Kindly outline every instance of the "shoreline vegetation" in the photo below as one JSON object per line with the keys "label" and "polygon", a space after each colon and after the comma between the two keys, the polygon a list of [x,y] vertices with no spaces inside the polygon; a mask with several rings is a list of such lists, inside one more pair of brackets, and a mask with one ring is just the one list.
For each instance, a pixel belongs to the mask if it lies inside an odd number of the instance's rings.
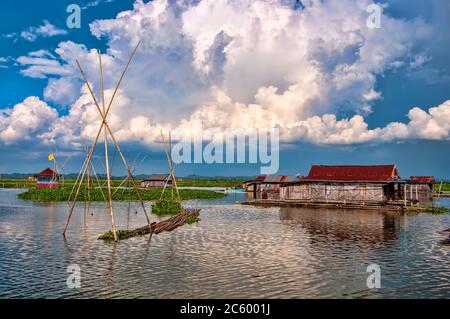
{"label": "shoreline vegetation", "polygon": [[[46,202],[59,202],[68,201],[72,188],[72,187],[65,186],[60,188],[52,189],[45,188],[43,189],[29,188],[29,190],[18,195],[19,199]],[[223,193],[220,193],[207,190],[197,190],[181,189],[179,191],[181,200],[206,199],[215,199],[227,196]],[[128,189],[119,189],[112,197],[113,201],[133,201],[138,200],[135,190],[126,188]],[[138,189],[143,201],[152,201],[159,200],[162,189],[158,188],[154,188],[150,189]],[[99,188],[91,188],[89,191],[89,200],[92,202],[100,202],[105,200]],[[78,196],[78,200],[83,201],[84,199],[88,200],[88,193],[86,189],[81,188]],[[171,190],[164,192],[163,199],[169,199],[171,196]],[[107,189],[103,187],[103,194],[107,195]]]}
{"label": "shoreline vegetation", "polygon": [[[183,178],[177,179],[177,183],[178,187],[212,187],[235,188],[241,188],[245,180],[242,178],[231,178]],[[37,183],[34,181],[23,179],[0,179],[0,188],[34,188]],[[441,193],[444,195],[450,195],[450,182],[445,182],[442,184]],[[123,179],[118,179],[116,178],[111,180],[111,186],[114,187],[121,185]],[[72,187],[75,182],[75,179],[66,179],[64,182],[64,187]],[[433,189],[434,190],[433,194],[437,194],[440,187],[440,183],[435,183]],[[100,183],[106,187],[106,181],[101,178]],[[128,187],[131,187],[130,182],[123,184]],[[136,184],[140,187],[140,179]]]}
{"label": "shoreline vegetation", "polygon": [[[18,195],[19,199],[46,202],[60,202],[68,200],[74,184],[76,180],[68,179],[64,181],[63,187],[56,189],[35,189],[36,182],[31,180],[23,179],[0,179],[0,188],[6,188],[29,189],[25,192]],[[177,183],[179,187],[211,187],[238,188],[242,187],[243,179],[215,179],[197,178],[189,179],[180,179]],[[181,200],[206,199],[215,199],[225,197],[225,194],[207,190],[179,189]],[[133,201],[138,199],[132,187],[131,182],[127,182],[121,185],[125,187],[113,191],[113,201]],[[162,189],[158,188],[140,188],[140,182],[137,182],[141,196],[144,201],[154,201],[159,199]],[[106,201],[95,180],[94,187],[89,189],[89,200],[93,202]],[[88,194],[85,188],[81,187],[78,197],[80,201],[88,198]],[[119,187],[122,183],[123,179],[112,179],[110,185],[114,188]],[[106,181],[100,179],[100,185],[102,185],[103,194],[107,195]],[[166,200],[172,194],[169,188],[162,197]]]}
{"label": "shoreline vegetation", "polygon": [[[244,180],[239,178],[221,179],[217,179],[197,178],[193,179],[183,178],[177,179],[177,183],[178,187],[215,187],[234,188],[238,188],[242,187]],[[31,180],[23,179],[0,179],[0,188],[35,188],[36,182]],[[122,183],[123,179],[111,179],[111,186],[116,187]],[[68,179],[64,181],[64,187],[72,187],[76,180]],[[106,187],[106,181],[100,179],[100,183]],[[131,186],[130,182],[128,182],[123,185],[127,186]],[[137,182],[138,188],[140,185],[140,181]],[[450,183],[449,185],[449,192],[450,190]]]}

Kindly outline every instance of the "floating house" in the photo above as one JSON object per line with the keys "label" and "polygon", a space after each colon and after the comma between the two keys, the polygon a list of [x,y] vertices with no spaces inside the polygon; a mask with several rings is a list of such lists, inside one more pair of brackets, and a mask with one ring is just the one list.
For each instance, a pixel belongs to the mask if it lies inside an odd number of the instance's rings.
{"label": "floating house", "polygon": [[[413,192],[415,192],[417,188],[418,200],[420,202],[431,202],[433,198],[432,196],[434,184],[437,182],[433,176],[411,176],[410,179],[413,190]],[[410,192],[411,194],[411,189]]]}
{"label": "floating house", "polygon": [[432,183],[430,187],[431,178],[426,180],[414,179],[402,179],[399,175],[396,165],[349,166],[337,166],[313,165],[308,175],[296,181],[282,186],[280,192],[280,200],[286,200],[320,202],[334,202],[341,203],[362,202],[378,204],[397,203],[402,203],[406,204],[417,203],[431,199],[432,193]]}
{"label": "floating house", "polygon": [[259,176],[253,180],[248,181],[244,183],[244,189],[248,192],[252,193],[254,199],[280,200],[280,192],[281,186],[290,183],[297,181],[300,177],[294,176],[280,175],[282,176]]}
{"label": "floating house", "polygon": [[172,185],[172,179],[170,174],[155,174],[151,175],[146,179],[141,182],[141,187],[144,188],[162,188],[167,184],[166,188],[167,187],[171,187]]}
{"label": "floating house", "polygon": [[246,192],[251,193],[252,193],[255,191],[256,187],[256,185],[260,184],[265,178],[265,176],[259,176],[255,178],[250,180],[248,180],[243,182],[243,188]]}
{"label": "floating house", "polygon": [[282,189],[281,198],[287,200],[339,201],[375,201],[380,202],[387,201],[395,197],[395,188],[400,178],[397,169],[394,165],[370,166],[335,166],[313,165],[308,175],[295,183],[291,183]]}
{"label": "floating house", "polygon": [[60,177],[58,173],[49,168],[47,168],[42,171],[34,176],[36,180],[36,188],[40,189],[45,188],[58,188],[60,187],[59,180]]}

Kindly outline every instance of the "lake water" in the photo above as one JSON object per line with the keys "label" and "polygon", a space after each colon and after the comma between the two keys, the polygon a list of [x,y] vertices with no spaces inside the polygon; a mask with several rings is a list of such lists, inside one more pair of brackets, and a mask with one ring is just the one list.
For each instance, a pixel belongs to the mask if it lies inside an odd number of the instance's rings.
{"label": "lake water", "polygon": [[[171,232],[154,235],[150,242],[147,237],[134,238],[116,243],[106,243],[95,238],[110,227],[106,205],[94,204],[91,213],[86,213],[82,204],[75,210],[66,240],[61,235],[67,214],[67,204],[44,204],[17,200],[18,190],[0,189],[0,298],[254,298],[410,298],[450,298],[450,244],[437,232],[450,227],[450,215],[430,215],[422,214],[411,216],[368,211],[282,208],[258,208],[234,204],[236,200],[245,200],[245,194],[229,194],[227,198],[219,200],[189,201],[185,206],[201,208],[201,222],[195,225],[185,225]],[[115,216],[121,230],[145,225],[145,217],[136,203],[115,203]],[[381,268],[381,289],[367,289],[367,266],[377,263]],[[65,281],[69,275],[66,271],[69,264],[77,264],[81,270],[81,289],[69,289]],[[450,200],[444,198],[440,204],[450,206]]]}

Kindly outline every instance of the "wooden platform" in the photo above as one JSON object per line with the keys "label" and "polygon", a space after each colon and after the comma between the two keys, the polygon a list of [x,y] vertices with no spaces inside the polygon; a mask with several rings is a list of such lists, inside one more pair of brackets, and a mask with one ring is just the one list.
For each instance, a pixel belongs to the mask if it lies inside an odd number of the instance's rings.
{"label": "wooden platform", "polygon": [[398,203],[381,204],[378,202],[362,202],[354,201],[350,202],[322,201],[312,201],[290,200],[251,200],[253,201],[241,202],[237,202],[240,204],[247,205],[264,206],[268,207],[272,206],[283,207],[293,207],[316,208],[343,209],[362,209],[366,210],[389,211],[394,211],[401,212],[405,211],[404,204]]}
{"label": "wooden platform", "polygon": [[433,197],[436,198],[450,198],[450,192],[444,192],[446,193],[442,192],[444,193],[433,193]]}

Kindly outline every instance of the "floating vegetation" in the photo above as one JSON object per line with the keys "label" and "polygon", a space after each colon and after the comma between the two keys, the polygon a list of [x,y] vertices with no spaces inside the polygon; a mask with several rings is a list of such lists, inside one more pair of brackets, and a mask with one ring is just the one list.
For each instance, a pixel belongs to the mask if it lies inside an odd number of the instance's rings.
{"label": "floating vegetation", "polygon": [[450,208],[438,206],[428,205],[430,206],[418,207],[408,207],[407,210],[408,212],[419,213],[426,213],[430,214],[439,215],[450,214]]}
{"label": "floating vegetation", "polygon": [[186,218],[186,223],[189,224],[191,224],[196,223],[200,221],[200,218],[198,216],[190,215]]}
{"label": "floating vegetation", "polygon": [[[117,230],[116,232],[117,238],[118,240],[128,238],[130,234],[130,231],[124,230]],[[98,237],[98,239],[107,240],[114,240],[114,235],[112,231],[110,230],[102,234]]]}
{"label": "floating vegetation", "polygon": [[181,187],[231,187],[240,188],[245,181],[245,179],[234,178],[222,179],[221,179],[196,178],[198,179],[189,179],[177,180],[178,186]]}
{"label": "floating vegetation", "polygon": [[172,215],[177,214],[181,212],[183,208],[180,202],[177,201],[173,199],[163,199],[156,201],[152,206],[152,213],[159,216]]}
{"label": "floating vegetation", "polygon": [[[64,187],[56,189],[41,189],[31,188],[27,191],[18,195],[20,199],[28,200],[56,202],[61,201],[67,201],[72,190],[72,187]],[[201,199],[211,199],[220,198],[226,196],[225,194],[206,190],[197,190],[183,189],[178,191],[182,200]],[[133,189],[119,189],[112,197],[113,201],[131,201],[138,200],[136,193]],[[139,191],[141,196],[144,201],[151,201],[158,200],[161,195],[161,189],[156,188],[154,189],[140,189]],[[90,201],[103,201],[105,200],[99,187],[95,188],[90,188],[89,195]],[[87,193],[86,188],[81,188],[78,198],[84,198]],[[163,199],[170,199],[170,195],[168,191],[163,194]],[[107,192],[106,188],[102,190],[105,195]]]}
{"label": "floating vegetation", "polygon": [[432,214],[440,215],[445,214],[449,214],[450,212],[450,208],[438,206],[427,206],[423,208],[423,212],[429,213]]}

